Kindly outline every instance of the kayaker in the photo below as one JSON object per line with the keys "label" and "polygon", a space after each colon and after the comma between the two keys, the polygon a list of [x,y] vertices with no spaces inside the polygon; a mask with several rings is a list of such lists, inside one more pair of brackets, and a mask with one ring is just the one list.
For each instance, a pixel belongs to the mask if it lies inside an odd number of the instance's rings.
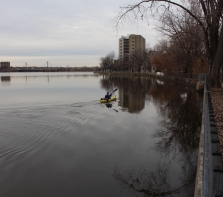
{"label": "kayaker", "polygon": [[110,99],[112,95],[111,93],[110,95],[108,91],[107,94],[105,96],[106,99]]}

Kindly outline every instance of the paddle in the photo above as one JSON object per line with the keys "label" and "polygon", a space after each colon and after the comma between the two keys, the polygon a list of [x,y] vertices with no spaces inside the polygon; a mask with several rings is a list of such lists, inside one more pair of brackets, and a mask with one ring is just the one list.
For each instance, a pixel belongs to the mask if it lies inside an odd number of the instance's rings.
{"label": "paddle", "polygon": [[[112,95],[117,89],[114,90],[114,91],[109,94]],[[109,100],[108,98],[107,100]]]}
{"label": "paddle", "polygon": [[119,112],[115,109],[112,110],[116,111],[117,113]]}
{"label": "paddle", "polygon": [[116,89],[112,92],[110,93],[112,94],[118,89]]}

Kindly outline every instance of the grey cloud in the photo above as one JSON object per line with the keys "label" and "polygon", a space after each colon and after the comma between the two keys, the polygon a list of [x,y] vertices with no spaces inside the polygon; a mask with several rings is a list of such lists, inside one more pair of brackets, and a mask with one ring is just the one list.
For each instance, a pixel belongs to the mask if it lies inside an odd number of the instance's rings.
{"label": "grey cloud", "polygon": [[[104,55],[110,51],[117,51],[118,45],[117,39],[118,41],[119,34],[117,37],[112,20],[119,12],[119,6],[125,3],[135,2],[135,0],[121,1],[116,0],[110,1],[106,0],[102,1],[96,0],[84,0],[80,1],[74,0],[40,0],[36,1],[26,0],[2,0],[1,5],[4,9],[0,13],[0,39],[1,47],[0,52],[4,55],[43,55],[68,54],[97,55],[99,54]],[[147,25],[143,24],[139,26],[139,33],[143,31],[143,36],[153,41],[154,35]],[[127,24],[118,32],[123,35],[131,33],[136,33],[136,26],[132,26]]]}

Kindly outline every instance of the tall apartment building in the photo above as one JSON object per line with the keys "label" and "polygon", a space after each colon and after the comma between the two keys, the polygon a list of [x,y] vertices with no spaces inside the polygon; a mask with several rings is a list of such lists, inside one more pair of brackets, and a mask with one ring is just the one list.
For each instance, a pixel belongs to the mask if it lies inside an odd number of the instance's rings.
{"label": "tall apartment building", "polygon": [[145,49],[145,45],[146,41],[145,38],[140,35],[131,34],[131,35],[124,37],[123,35],[119,40],[119,61],[121,62],[129,60],[131,54],[133,54],[137,51],[144,51]]}

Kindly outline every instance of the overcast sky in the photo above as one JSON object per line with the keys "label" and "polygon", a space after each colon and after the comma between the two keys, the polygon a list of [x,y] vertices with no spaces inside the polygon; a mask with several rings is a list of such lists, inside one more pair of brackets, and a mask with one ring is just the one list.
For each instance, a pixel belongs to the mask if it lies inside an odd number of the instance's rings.
{"label": "overcast sky", "polygon": [[42,66],[47,60],[54,66],[97,66],[99,62],[99,58],[104,56],[113,50],[118,57],[118,40],[122,35],[133,34],[140,34],[146,39],[146,43],[152,46],[158,41],[157,33],[154,29],[152,20],[149,25],[144,21],[140,21],[138,24],[124,23],[124,26],[120,26],[118,33],[113,20],[118,14],[120,10],[119,6],[137,2],[137,0],[84,0],[80,1],[74,0],[40,0],[36,1],[32,0],[1,0],[0,23],[0,61],[10,61],[12,66],[23,66],[26,61],[29,65]]}

